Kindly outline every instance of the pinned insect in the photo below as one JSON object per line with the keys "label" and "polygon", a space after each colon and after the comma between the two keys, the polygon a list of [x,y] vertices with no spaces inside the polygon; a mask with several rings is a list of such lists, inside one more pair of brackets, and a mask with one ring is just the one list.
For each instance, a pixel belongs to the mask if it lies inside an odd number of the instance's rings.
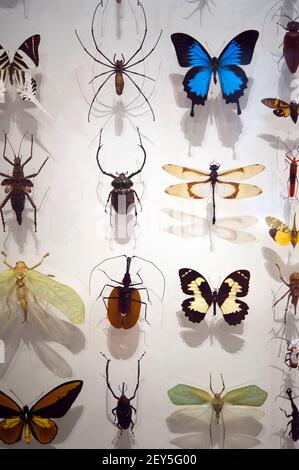
{"label": "pinned insect", "polygon": [[140,168],[136,171],[128,175],[127,172],[118,173],[114,174],[104,171],[99,160],[99,153],[103,145],[101,143],[102,129],[100,135],[98,148],[96,156],[98,166],[101,172],[105,175],[113,178],[112,184],[113,188],[110,192],[106,203],[105,212],[107,212],[107,207],[111,198],[110,207],[110,222],[111,224],[112,208],[119,214],[128,214],[134,207],[135,215],[135,223],[137,223],[137,210],[135,202],[135,196],[140,206],[141,211],[143,209],[138,195],[133,188],[133,183],[132,178],[142,172],[144,166],[146,161],[146,152],[142,144],[139,128],[137,129],[139,137],[139,147],[142,149],[144,156],[143,162]]}
{"label": "pinned insect", "polygon": [[76,30],[75,33],[83,49],[95,62],[109,69],[108,71],[100,73],[101,74],[95,76],[90,82],[91,83],[96,79],[105,75],[109,74],[99,87],[92,100],[89,108],[88,117],[88,121],[90,121],[90,117],[93,106],[101,90],[108,80],[115,74],[115,86],[116,94],[120,96],[123,92],[125,83],[124,76],[128,78],[142,96],[150,109],[154,122],[155,120],[155,116],[151,105],[148,99],[130,75],[131,74],[154,81],[155,80],[144,74],[131,70],[131,68],[145,61],[152,53],[155,49],[160,39],[162,33],[162,29],[155,44],[151,50],[140,59],[132,63],[132,60],[142,51],[147,33],[147,23],[145,11],[140,1],[138,0],[138,4],[142,9],[145,25],[144,34],[140,45],[127,61],[122,53],[121,55],[122,59],[116,59],[116,53],[111,61],[100,49],[96,41],[94,30],[94,22],[97,11],[101,3],[98,4],[93,15],[91,27],[91,32],[96,51],[107,61],[105,62],[101,61],[91,54],[83,44]]}
{"label": "pinned insect", "polygon": [[0,423],[0,440],[7,444],[14,444],[20,441],[23,433],[25,442],[29,445],[33,436],[40,444],[49,444],[55,437],[58,431],[58,425],[50,418],[61,418],[68,412],[81,390],[84,382],[80,380],[75,380],[63,384],[53,389],[41,398],[30,408],[26,405],[22,408],[11,398],[0,390],[0,418],[5,418]]}
{"label": "pinned insect", "polygon": [[283,294],[283,296],[276,301],[275,302],[273,306],[275,307],[279,302],[287,296],[287,303],[285,308],[284,319],[284,323],[286,323],[286,318],[288,311],[289,303],[291,299],[291,302],[294,307],[294,313],[296,316],[296,312],[299,295],[299,273],[295,272],[291,274],[289,279],[289,283],[282,277],[281,270],[278,264],[276,264],[277,267],[279,271],[279,276],[281,281],[288,287],[288,291],[287,292]]}
{"label": "pinned insect", "polygon": [[112,409],[112,413],[117,421],[117,427],[120,431],[121,436],[122,432],[130,427],[131,432],[134,435],[133,429],[135,424],[132,419],[132,412],[137,413],[136,408],[130,402],[135,399],[137,391],[139,387],[140,377],[140,360],[144,357],[145,353],[144,352],[138,361],[137,377],[137,381],[135,389],[133,394],[129,399],[125,394],[127,390],[127,385],[123,382],[121,390],[119,386],[119,389],[122,395],[118,397],[114,392],[110,384],[109,377],[109,367],[110,359],[107,358],[105,354],[101,353],[103,357],[107,360],[106,367],[106,383],[107,387],[113,396],[117,401],[117,406]]}
{"label": "pinned insect", "polygon": [[240,388],[235,389],[226,393],[222,398],[222,395],[225,389],[225,386],[222,374],[221,373],[222,385],[222,389],[220,393],[215,393],[212,387],[212,379],[210,373],[210,389],[212,395],[206,391],[189,385],[179,384],[172,388],[167,392],[172,403],[176,405],[192,405],[192,415],[194,415],[194,406],[199,405],[208,405],[210,414],[210,439],[211,447],[213,447],[212,430],[213,419],[216,418],[216,424],[220,424],[220,417],[223,427],[223,448],[225,443],[225,422],[223,414],[227,407],[233,406],[237,412],[238,407],[261,407],[267,398],[268,394],[267,392],[255,385],[250,385]]}
{"label": "pinned insect", "polygon": [[284,361],[287,366],[288,366],[289,370],[292,369],[297,369],[299,365],[299,359],[298,361],[299,355],[299,339],[289,340],[285,338],[281,337],[276,337],[272,339],[279,339],[283,340],[287,342],[287,352],[286,352]]}
{"label": "pinned insect", "polygon": [[297,157],[299,152],[297,147],[297,155],[293,156],[292,152],[296,149],[295,148],[293,149],[288,151],[285,156],[285,161],[288,166],[289,164],[289,169],[288,190],[288,194],[290,198],[295,198],[297,197],[298,185],[298,179],[297,175],[299,160]]}
{"label": "pinned insect", "polygon": [[0,301],[5,299],[8,309],[10,318],[12,313],[10,303],[14,294],[24,317],[24,322],[28,321],[28,314],[32,305],[38,305],[42,312],[48,311],[47,307],[44,308],[40,303],[46,302],[59,310],[73,323],[82,323],[84,320],[85,310],[83,302],[78,294],[71,288],[52,279],[50,275],[45,275],[35,270],[40,266],[49,253],[45,254],[39,263],[29,268],[24,261],[18,261],[14,267],[8,263],[6,253],[2,252],[4,259],[4,264],[10,269],[0,273]]}
{"label": "pinned insect", "polygon": [[286,31],[287,31],[284,37],[283,46],[283,55],[285,59],[287,65],[291,73],[296,73],[299,63],[299,22],[296,21],[299,17],[293,19],[287,15],[281,15],[287,18],[291,21],[288,22],[286,28],[283,24],[277,23]]}
{"label": "pinned insect", "polygon": [[213,306],[213,314],[215,317],[217,304],[223,313],[224,319],[229,325],[236,325],[241,323],[245,318],[248,312],[248,305],[236,297],[243,297],[247,295],[249,287],[250,274],[248,270],[241,270],[235,271],[227,276],[222,283],[219,289],[212,291],[206,279],[201,274],[194,270],[185,268],[179,270],[179,274],[182,290],[185,294],[194,296],[183,301],[182,308],[187,318],[194,323],[201,323],[210,307]]}
{"label": "pinned insect", "polygon": [[244,91],[247,87],[248,79],[244,71],[239,65],[247,65],[251,62],[255,45],[259,35],[258,31],[252,30],[248,30],[243,32],[231,40],[224,49],[218,58],[214,57],[212,58],[200,42],[188,35],[183,33],[176,33],[171,35],[171,39],[175,48],[180,67],[192,67],[187,73],[183,81],[184,89],[188,97],[192,102],[190,116],[194,117],[194,105],[204,105],[207,99],[212,76],[216,85],[218,75],[223,97],[226,103],[236,103],[238,115],[242,113],[239,102],[239,98],[244,95]]}
{"label": "pinned insect", "polygon": [[100,293],[98,298],[102,297],[104,291],[107,287],[111,287],[112,289],[109,296],[103,296],[103,302],[107,311],[107,316],[112,326],[116,328],[131,329],[137,322],[140,315],[141,305],[144,305],[144,309],[145,319],[148,324],[147,317],[147,303],[141,300],[139,291],[143,290],[146,292],[148,301],[151,303],[147,287],[138,287],[143,285],[143,281],[139,273],[140,269],[136,273],[141,282],[132,283],[130,272],[131,264],[132,260],[136,258],[151,264],[159,271],[163,278],[164,285],[162,298],[164,297],[165,281],[164,276],[160,269],[152,262],[150,261],[135,255],[131,257],[124,255],[122,255],[111,258],[107,258],[93,268],[91,275],[91,277],[94,270],[108,260],[124,257],[126,258],[126,270],[122,281],[120,282],[109,277],[105,271],[101,270],[110,280],[118,285],[105,284]]}
{"label": "pinned insect", "polygon": [[[37,231],[37,218],[36,214],[37,210],[35,203],[29,194],[33,185],[32,181],[29,180],[35,177],[39,174],[50,157],[47,157],[38,171],[26,176],[24,174],[24,166],[32,159],[33,143],[33,135],[31,135],[31,147],[30,156],[22,164],[22,158],[20,155],[21,146],[26,133],[22,138],[17,157],[5,132],[5,137],[3,153],[3,159],[13,166],[13,171],[12,175],[0,172],[0,176],[5,178],[0,185],[5,187],[5,192],[7,195],[0,205],[0,210],[4,233],[6,228],[3,210],[8,201],[11,201],[11,205],[16,215],[17,221],[19,225],[22,225],[22,215],[25,205],[26,196],[34,210],[34,221],[35,231]],[[6,155],[6,150],[7,140],[14,154],[14,159],[12,162]]]}
{"label": "pinned insect", "polygon": [[282,398],[287,399],[291,402],[292,411],[289,415],[284,409],[280,408],[280,410],[284,412],[285,416],[288,418],[292,418],[287,424],[284,434],[287,432],[289,425],[291,425],[291,428],[288,434],[295,442],[299,439],[299,411],[294,401],[294,399],[298,398],[298,396],[293,397],[293,391],[289,388],[286,390],[287,398],[283,396],[279,395],[278,396]]}
{"label": "pinned insect", "polygon": [[269,233],[273,240],[283,246],[291,244],[295,250],[297,244],[299,243],[299,232],[296,226],[296,214],[295,212],[293,222],[293,226],[291,229],[279,220],[273,217],[266,217],[266,222],[270,228]]}
{"label": "pinned insect", "polygon": [[278,117],[285,117],[283,118],[291,117],[292,121],[296,124],[298,118],[299,112],[299,105],[296,101],[292,101],[289,103],[277,98],[266,98],[261,100],[262,103],[266,106],[272,109],[274,109],[273,114]]}
{"label": "pinned insect", "polygon": [[180,197],[189,198],[200,199],[208,197],[210,193],[210,189],[212,189],[213,215],[212,223],[215,224],[216,220],[215,209],[216,211],[215,200],[215,191],[219,197],[226,199],[237,199],[257,196],[262,193],[262,189],[254,185],[232,182],[231,179],[244,179],[251,178],[265,169],[264,165],[259,164],[255,164],[243,167],[232,169],[218,173],[218,169],[220,168],[220,164],[216,163],[210,163],[210,173],[201,170],[170,164],[163,165],[163,169],[172,175],[184,180],[193,179],[195,180],[188,183],[178,184],[169,187],[164,191],[168,194]]}

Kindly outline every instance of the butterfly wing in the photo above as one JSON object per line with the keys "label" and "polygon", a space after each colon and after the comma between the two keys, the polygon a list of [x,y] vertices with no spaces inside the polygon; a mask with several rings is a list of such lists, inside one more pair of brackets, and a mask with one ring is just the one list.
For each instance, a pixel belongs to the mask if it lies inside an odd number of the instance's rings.
{"label": "butterfly wing", "polygon": [[237,297],[243,297],[247,295],[249,286],[250,274],[248,270],[238,270],[227,276],[221,285],[217,295],[217,302],[224,316],[225,321],[231,325],[240,324],[242,320],[244,320],[248,312],[248,305],[244,302],[237,299]]}
{"label": "butterfly wing", "polygon": [[244,71],[238,65],[247,65],[251,62],[255,45],[259,35],[258,31],[254,30],[249,30],[244,32],[243,32],[231,40],[221,53],[218,60],[218,74],[223,96],[227,104],[228,103],[236,103],[238,107],[238,114],[241,114],[239,103],[239,99],[244,93],[244,91],[247,87],[248,79]]}
{"label": "butterfly wing", "polygon": [[4,84],[6,80],[9,72],[10,64],[9,56],[8,55],[4,48],[0,45],[0,64],[1,82],[2,80]]}
{"label": "butterfly wing", "polygon": [[291,112],[290,108],[290,104],[282,100],[275,98],[266,98],[261,100],[262,103],[266,106],[272,109],[274,109],[273,113],[277,116],[280,117],[289,117]]}
{"label": "butterfly wing", "polygon": [[267,223],[270,228],[269,233],[272,238],[278,243],[283,246],[285,246],[291,243],[292,237],[292,233],[288,226],[287,226],[282,222],[280,220],[273,217],[266,217],[266,221]]}
{"label": "butterfly wing", "polygon": [[182,308],[187,318],[194,323],[199,323],[204,319],[205,315],[212,303],[212,291],[206,279],[199,273],[191,269],[183,268],[179,270],[179,274],[182,291],[186,294],[195,296],[191,298],[185,299],[182,304]]}
{"label": "butterfly wing", "polygon": [[31,418],[29,426],[34,437],[42,444],[47,444],[53,440],[57,433],[58,429],[57,425],[49,418],[59,418],[64,416],[71,407],[81,390],[83,385],[83,381],[77,380],[73,381],[67,382],[55,388],[42,397],[30,410]]}
{"label": "butterfly wing", "polygon": [[24,424],[21,418],[22,409],[20,408],[18,404],[7,395],[1,391],[0,394],[0,418],[4,418],[0,423],[0,440],[7,444],[14,444],[20,440],[22,435],[22,431]]}
{"label": "butterfly wing", "polygon": [[14,69],[23,71],[27,69],[31,69],[39,65],[39,58],[38,49],[40,41],[40,36],[41,35],[37,34],[32,36],[25,40],[17,50],[14,56],[13,61],[13,67]]}
{"label": "butterfly wing", "polygon": [[199,104],[204,105],[207,98],[209,88],[212,75],[212,60],[209,54],[199,42],[189,35],[181,33],[176,33],[171,35],[171,39],[174,45],[180,66],[185,67],[192,67],[192,69],[188,71],[183,81],[184,89],[186,92],[188,97],[192,102],[191,116],[194,116],[194,105]]}
{"label": "butterfly wing", "polygon": [[169,397],[172,403],[176,405],[202,405],[210,403],[214,399],[209,393],[204,390],[194,387],[183,384],[179,384],[167,391]]}

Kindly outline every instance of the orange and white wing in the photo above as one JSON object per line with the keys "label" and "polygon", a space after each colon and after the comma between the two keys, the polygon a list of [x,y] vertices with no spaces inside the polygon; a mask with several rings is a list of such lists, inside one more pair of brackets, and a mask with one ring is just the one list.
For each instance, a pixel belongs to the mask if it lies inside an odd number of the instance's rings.
{"label": "orange and white wing", "polygon": [[252,164],[254,165],[250,165],[233,169],[218,173],[220,179],[226,181],[233,179],[248,179],[256,175],[261,172],[265,169],[265,166],[260,164]]}
{"label": "orange and white wing", "polygon": [[180,179],[187,180],[194,179],[197,181],[203,181],[210,177],[210,173],[200,170],[181,166],[172,164],[165,164],[167,165],[163,165],[163,169],[172,175]]}

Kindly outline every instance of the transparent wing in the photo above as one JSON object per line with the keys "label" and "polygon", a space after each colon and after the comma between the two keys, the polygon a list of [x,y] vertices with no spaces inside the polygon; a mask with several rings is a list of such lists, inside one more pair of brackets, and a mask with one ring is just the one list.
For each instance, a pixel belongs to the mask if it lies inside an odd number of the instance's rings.
{"label": "transparent wing", "polygon": [[195,182],[185,183],[173,185],[165,189],[165,192],[168,194],[180,197],[189,198],[200,199],[207,198],[210,193],[211,184],[210,184],[209,180],[206,182],[199,183]]}
{"label": "transparent wing", "polygon": [[0,299],[2,299],[8,295],[9,295],[15,284],[15,278],[14,271],[12,270],[7,270],[1,273],[0,274]]}
{"label": "transparent wing", "polygon": [[247,179],[252,177],[261,172],[265,169],[265,166],[261,164],[252,164],[254,165],[250,165],[243,167],[232,169],[222,172],[218,174],[221,179],[221,180],[226,181],[233,179]]}
{"label": "transparent wing", "polygon": [[219,178],[215,188],[216,193],[219,197],[227,199],[239,199],[243,198],[254,197],[262,193],[262,189],[260,187],[253,185],[241,183],[227,182],[222,182]]}
{"label": "transparent wing", "polygon": [[208,173],[204,171],[181,166],[172,164],[165,164],[167,165],[163,165],[163,169],[172,175],[178,178],[186,180],[194,179],[197,181],[205,181],[210,177],[210,173]]}
{"label": "transparent wing", "polygon": [[179,384],[167,391],[169,397],[172,403],[176,405],[201,405],[206,404],[212,401],[212,396],[207,392],[201,389],[182,384]]}
{"label": "transparent wing", "polygon": [[68,317],[71,322],[76,323],[81,323],[84,321],[85,311],[83,302],[79,295],[71,288],[54,280],[53,279],[34,270],[26,270],[26,284],[32,293],[36,298],[48,302]]}

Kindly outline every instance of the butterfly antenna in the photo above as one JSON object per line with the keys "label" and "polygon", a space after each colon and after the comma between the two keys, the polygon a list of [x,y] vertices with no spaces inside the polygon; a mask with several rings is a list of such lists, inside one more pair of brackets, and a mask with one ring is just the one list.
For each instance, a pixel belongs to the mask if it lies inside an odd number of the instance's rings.
{"label": "butterfly antenna", "polygon": [[46,393],[44,391],[42,392],[34,399],[28,404],[28,408],[29,407],[34,403],[41,397]]}
{"label": "butterfly antenna", "polygon": [[213,51],[212,52],[207,41],[205,41],[205,43],[207,47],[207,49],[208,49],[211,56],[213,57],[214,56]]}
{"label": "butterfly antenna", "polygon": [[23,136],[20,142],[18,150],[18,158],[20,155],[21,147],[24,139],[28,133],[27,131]]}
{"label": "butterfly antenna", "polygon": [[218,57],[220,50],[224,48],[223,47],[225,43],[226,42],[223,42],[219,49],[217,51],[216,56]]}
{"label": "butterfly antenna", "polygon": [[15,397],[24,407],[25,405],[22,401],[16,394],[12,389],[9,389],[9,390]]}

